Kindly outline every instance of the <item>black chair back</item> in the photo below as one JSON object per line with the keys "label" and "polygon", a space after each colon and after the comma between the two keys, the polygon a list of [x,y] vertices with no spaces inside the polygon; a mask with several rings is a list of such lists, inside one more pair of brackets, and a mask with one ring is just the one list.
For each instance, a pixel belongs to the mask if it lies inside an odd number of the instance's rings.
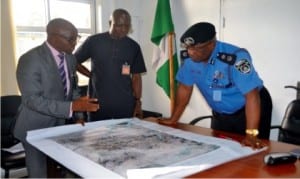
{"label": "black chair back", "polygon": [[2,168],[4,169],[4,178],[9,178],[9,174],[11,169],[17,169],[24,168],[26,167],[25,156],[25,152],[23,151],[15,153],[11,153],[4,150],[2,150],[4,148],[8,148],[20,142],[14,137],[13,132],[16,120],[16,116],[18,112],[18,109],[21,103],[21,96],[15,95],[11,95],[9,96],[1,96],[1,167]]}
{"label": "black chair back", "polygon": [[21,96],[15,95],[11,95],[7,96],[1,96],[1,144],[2,148],[5,147],[9,147],[17,143],[18,142],[13,136],[13,131],[16,119],[16,115],[19,107],[21,103]]}
{"label": "black chair back", "polygon": [[278,140],[284,142],[300,145],[300,99],[298,99],[291,102],[290,102],[285,112],[285,113],[284,117],[282,121],[281,128],[279,131]]}

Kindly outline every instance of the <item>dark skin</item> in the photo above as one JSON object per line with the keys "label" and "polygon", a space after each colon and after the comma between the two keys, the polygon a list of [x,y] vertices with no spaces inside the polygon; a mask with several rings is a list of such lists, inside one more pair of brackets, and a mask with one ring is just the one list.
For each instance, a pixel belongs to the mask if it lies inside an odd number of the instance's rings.
{"label": "dark skin", "polygon": [[[129,33],[131,29],[131,18],[127,11],[125,11],[121,9],[118,9],[113,12],[109,22],[110,27],[109,32],[112,38],[116,39],[120,39],[126,37]],[[137,100],[136,99],[136,104],[133,115],[134,117],[143,118],[142,107],[140,99],[141,99],[142,95],[142,81],[141,74],[136,73],[138,74],[132,74],[132,82],[133,94]],[[91,77],[91,73],[86,67],[81,64],[78,64],[77,67],[78,72],[79,72],[88,77]]]}
{"label": "dark skin", "polygon": [[[189,102],[193,90],[193,86],[189,86],[179,83],[176,95],[174,111],[169,118],[164,118],[159,120],[160,123],[166,125],[176,125]],[[245,107],[246,115],[246,129],[258,129],[260,117],[260,104],[259,89],[254,89],[246,94],[245,93],[246,103]],[[207,63],[216,45],[216,38],[211,39],[213,40],[192,46],[187,47],[188,54],[194,62],[200,62]],[[247,134],[242,142],[243,145],[250,146],[253,148],[261,148],[265,146],[263,142],[256,137]]]}
{"label": "dark skin", "polygon": [[[76,28],[70,23],[69,22],[62,19],[58,19],[56,20],[51,22],[47,27],[47,42],[58,51],[64,53],[68,54],[72,54],[77,42],[78,32]],[[72,102],[72,111],[76,112],[80,112],[89,111],[89,112],[96,111],[99,109],[99,104],[95,103],[99,100],[95,98],[89,98],[86,96],[80,98],[73,101]],[[77,123],[82,123],[80,124],[84,125],[84,121],[83,119],[79,119],[78,118]]]}

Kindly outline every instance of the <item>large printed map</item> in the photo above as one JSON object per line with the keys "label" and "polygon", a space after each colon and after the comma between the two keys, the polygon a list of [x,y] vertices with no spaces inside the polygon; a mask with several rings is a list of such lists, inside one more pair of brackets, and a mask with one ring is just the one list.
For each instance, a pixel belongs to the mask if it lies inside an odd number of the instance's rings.
{"label": "large printed map", "polygon": [[249,147],[245,147],[236,141],[217,138],[198,134],[161,125],[151,122],[134,118],[126,118],[124,119],[99,121],[86,123],[85,127],[78,124],[68,125],[29,131],[27,138],[28,142],[51,158],[83,178],[95,178],[136,179],[181,178],[233,160],[257,153],[268,148],[253,150]]}
{"label": "large printed map", "polygon": [[218,149],[220,146],[212,144],[208,144],[191,140],[150,129],[132,122],[131,121],[99,127],[95,129],[91,129],[83,131],[71,133],[52,138],[56,142],[77,153],[90,159],[91,160],[120,175],[126,178],[126,171],[129,169],[134,169],[160,167],[170,166],[183,161]]}

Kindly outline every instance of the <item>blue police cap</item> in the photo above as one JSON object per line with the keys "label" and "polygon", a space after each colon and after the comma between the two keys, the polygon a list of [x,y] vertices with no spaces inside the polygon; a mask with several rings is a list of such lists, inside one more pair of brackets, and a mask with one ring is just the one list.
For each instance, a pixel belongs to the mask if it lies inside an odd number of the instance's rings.
{"label": "blue police cap", "polygon": [[215,28],[213,24],[206,22],[200,22],[193,25],[184,32],[180,39],[181,43],[182,46],[185,47],[192,46],[198,43],[203,43],[208,41],[214,38],[216,34]]}

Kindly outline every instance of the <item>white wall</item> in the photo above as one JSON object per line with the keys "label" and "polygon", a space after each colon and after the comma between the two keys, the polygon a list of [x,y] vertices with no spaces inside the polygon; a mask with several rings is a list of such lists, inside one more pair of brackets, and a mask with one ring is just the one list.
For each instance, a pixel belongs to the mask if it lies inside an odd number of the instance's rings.
{"label": "white wall", "polygon": [[[289,102],[296,97],[296,91],[291,89],[285,89],[284,85],[296,85],[297,81],[300,81],[300,60],[297,54],[300,50],[299,42],[300,40],[300,36],[296,34],[300,31],[300,22],[299,20],[300,14],[299,10],[300,6],[300,1],[296,0],[280,1],[282,0],[250,0],[246,1],[232,0],[224,0],[224,5],[223,14],[226,20],[223,34],[224,36],[224,40],[238,44],[243,47],[247,48],[250,52],[257,70],[271,94],[273,102],[272,124],[280,124],[282,118],[286,107]],[[273,131],[272,132],[272,138],[278,134]]]}
{"label": "white wall", "polygon": [[[300,36],[296,35],[300,32],[300,10],[299,12],[300,1],[296,0],[232,0],[171,0],[171,5],[174,24],[177,37],[177,45],[179,50],[179,39],[182,33],[191,25],[200,21],[208,21],[213,23],[218,30],[217,34],[220,40],[225,40],[236,44],[249,50],[253,58],[256,68],[272,95],[274,106],[272,121],[273,124],[279,124],[283,115],[287,105],[296,95],[295,91],[288,89],[284,89],[284,85],[296,85],[297,81],[300,81],[300,61],[298,53],[300,50]],[[142,48],[148,71],[143,77],[143,108],[148,110],[159,111],[165,116],[169,116],[170,112],[168,99],[162,90],[155,83],[155,73],[151,66],[151,62],[153,46],[150,40],[156,4],[156,0],[102,0],[98,0],[102,2],[102,12],[103,17],[108,17],[112,10],[119,7],[127,9],[133,17],[135,32],[132,36],[139,42]],[[181,119],[181,122],[188,122],[197,116],[210,114],[210,110],[206,103],[195,87],[191,101]],[[225,27],[219,25],[223,24],[223,16],[226,18]],[[201,125],[210,126],[206,121]],[[276,132],[272,135],[275,139]]]}

